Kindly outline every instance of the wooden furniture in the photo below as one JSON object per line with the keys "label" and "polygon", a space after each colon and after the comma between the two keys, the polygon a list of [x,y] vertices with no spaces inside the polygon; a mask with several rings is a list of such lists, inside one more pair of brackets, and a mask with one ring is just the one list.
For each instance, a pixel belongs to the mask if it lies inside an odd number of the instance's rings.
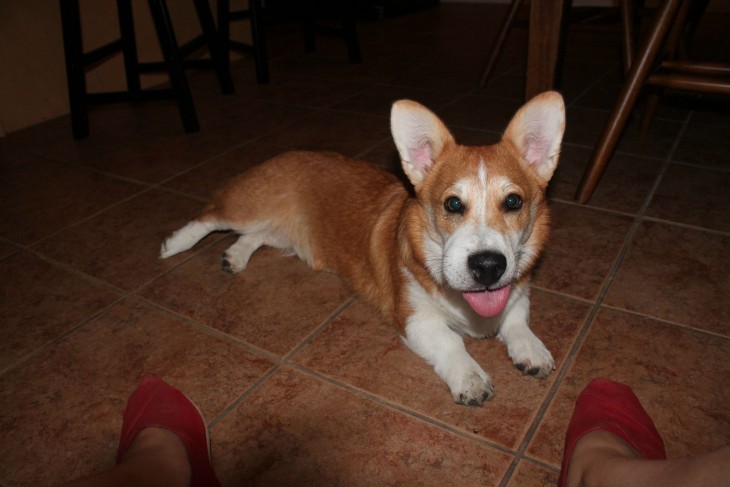
{"label": "wooden furniture", "polygon": [[[263,8],[261,0],[249,0],[249,8],[245,10],[238,10],[232,11],[230,7],[230,0],[218,0],[217,5],[218,28],[225,47],[225,62],[227,66],[230,61],[230,51],[234,50],[251,54],[254,59],[257,82],[261,84],[269,83],[270,78],[263,15]],[[232,21],[246,20],[250,20],[252,43],[246,43],[232,40],[230,34],[230,25]]]}
{"label": "wooden furniture", "polygon": [[[525,99],[528,100],[538,94],[556,88],[560,69],[559,67],[563,45],[565,14],[572,0],[531,0],[530,5],[530,12],[528,38],[528,51],[526,76]],[[508,10],[496,37],[494,45],[480,77],[479,86],[483,86],[492,73],[514,20],[523,0],[511,0]]]}
{"label": "wooden furniture", "polygon": [[552,89],[556,86],[559,72],[559,63],[564,43],[563,37],[564,33],[565,13],[570,5],[570,0],[531,0],[530,9],[525,99],[528,100],[538,94]]}
{"label": "wooden furniture", "polygon": [[[176,99],[185,132],[195,132],[199,130],[199,123],[185,73],[186,68],[214,67],[223,93],[233,93],[233,84],[227,67],[223,62],[224,51],[214,23],[208,0],[192,0],[204,34],[182,46],[178,46],[165,0],[147,0],[164,58],[162,62],[144,63],[138,62],[131,0],[117,0],[117,9],[121,38],[88,52],[84,51],[82,40],[82,27],[78,0],[60,0],[64,48],[73,136],[78,140],[89,136],[88,105],[117,102],[171,99]],[[121,51],[123,55],[127,90],[118,92],[88,93],[86,86],[86,72]],[[166,70],[170,78],[171,89],[141,89],[140,74]],[[212,59],[187,61],[184,57],[206,44]]]}
{"label": "wooden furniture", "polygon": [[[264,9],[261,0],[249,0],[249,9],[231,11],[230,0],[218,0],[218,26],[226,50],[225,61],[227,67],[231,50],[252,54],[255,62],[257,82],[261,84],[268,83],[270,79],[264,20]],[[316,48],[316,36],[320,34],[331,35],[343,38],[347,45],[349,61],[353,63],[360,63],[362,59],[356,27],[356,0],[330,2],[328,8],[341,27],[334,27],[322,24],[319,20],[317,0],[297,0],[284,5],[289,14],[301,19],[303,23],[305,52],[314,52]],[[230,33],[230,22],[250,19],[252,42],[248,43],[232,40]]]}
{"label": "wooden furniture", "polygon": [[[698,92],[730,95],[730,64],[702,63],[689,60],[672,59],[692,8],[697,3],[693,0],[663,0],[659,7],[651,28],[631,64],[622,88],[607,122],[595,148],[576,193],[575,199],[583,204],[589,201],[630,117],[641,90],[646,86],[651,86]],[[663,50],[668,48],[669,59],[661,61]],[[656,108],[650,107],[650,112]],[[649,119],[654,113],[649,113]],[[630,0],[621,0],[625,3]]]}

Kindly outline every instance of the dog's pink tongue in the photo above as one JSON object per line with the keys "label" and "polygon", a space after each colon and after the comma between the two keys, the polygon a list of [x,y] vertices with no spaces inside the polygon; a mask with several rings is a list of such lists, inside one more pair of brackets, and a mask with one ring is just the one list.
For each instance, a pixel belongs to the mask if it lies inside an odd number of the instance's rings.
{"label": "dog's pink tongue", "polygon": [[476,313],[484,317],[492,317],[502,312],[509,298],[511,286],[507,286],[493,291],[467,292],[463,293],[464,298]]}

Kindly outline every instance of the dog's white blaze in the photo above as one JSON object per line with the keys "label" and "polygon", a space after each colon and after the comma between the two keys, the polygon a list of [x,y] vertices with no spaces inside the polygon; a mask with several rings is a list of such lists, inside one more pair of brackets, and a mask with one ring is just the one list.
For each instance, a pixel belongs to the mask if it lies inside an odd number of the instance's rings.
{"label": "dog's white blaze", "polygon": [[488,207],[488,190],[487,169],[483,160],[480,162],[477,174],[478,178],[478,185],[476,191],[476,196],[473,204],[477,221],[481,225],[486,225],[489,208]]}

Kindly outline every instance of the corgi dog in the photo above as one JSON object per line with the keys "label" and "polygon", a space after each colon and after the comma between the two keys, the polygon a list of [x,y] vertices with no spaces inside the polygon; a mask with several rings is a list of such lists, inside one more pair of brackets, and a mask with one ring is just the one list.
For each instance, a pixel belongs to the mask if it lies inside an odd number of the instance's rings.
{"label": "corgi dog", "polygon": [[566,120],[563,99],[557,92],[546,92],[532,99],[517,111],[497,145],[467,146],[459,145],[441,120],[425,107],[411,100],[399,100],[392,105],[391,130],[405,174],[413,187],[409,188],[397,176],[366,163],[333,153],[286,152],[250,169],[220,190],[199,216],[169,236],[161,247],[161,259],[187,250],[210,232],[231,230],[240,236],[223,254],[222,269],[233,274],[244,270],[254,251],[264,245],[293,252],[313,269],[335,271],[398,326],[405,344],[434,367],[436,374],[446,383],[455,402],[478,407],[493,396],[494,386],[490,375],[468,354],[462,337],[496,337],[505,344],[512,362],[523,373],[544,379],[555,367],[551,353],[529,327],[529,274],[549,235],[549,219],[545,190],[557,164]]}

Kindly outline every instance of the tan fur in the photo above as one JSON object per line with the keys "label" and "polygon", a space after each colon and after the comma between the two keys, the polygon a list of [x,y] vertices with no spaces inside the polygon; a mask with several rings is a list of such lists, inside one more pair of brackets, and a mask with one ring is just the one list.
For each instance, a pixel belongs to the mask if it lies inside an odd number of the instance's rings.
{"label": "tan fur", "polygon": [[352,287],[378,306],[389,317],[395,317],[394,297],[398,294],[401,283],[398,274],[402,261],[400,247],[397,238],[400,216],[408,200],[408,192],[398,178],[369,164],[332,153],[302,152],[286,152],[236,178],[218,193],[199,219],[225,221],[234,229],[244,229],[258,221],[269,220],[297,247],[305,249],[303,257],[315,270],[328,270],[343,276]]}

